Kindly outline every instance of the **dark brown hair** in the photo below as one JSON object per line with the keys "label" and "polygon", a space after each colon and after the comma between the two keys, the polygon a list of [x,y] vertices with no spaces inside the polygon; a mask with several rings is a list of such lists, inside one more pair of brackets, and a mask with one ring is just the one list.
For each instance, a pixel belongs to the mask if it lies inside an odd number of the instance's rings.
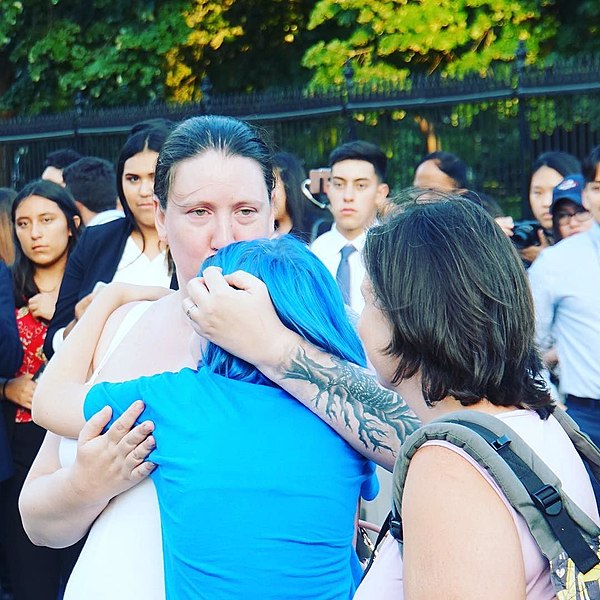
{"label": "dark brown hair", "polygon": [[364,253],[364,260],[376,301],[390,323],[391,341],[385,352],[398,359],[393,383],[420,374],[424,399],[430,406],[450,395],[466,407],[484,398],[496,405],[536,409],[544,417],[551,412],[552,404],[540,372],[542,366],[534,340],[534,321],[533,302],[524,268],[513,246],[492,218],[479,206],[458,196],[427,193],[427,200],[414,199],[414,194],[407,193],[402,206],[390,214],[387,221],[369,230]]}
{"label": "dark brown hair", "polygon": [[[11,216],[13,224],[13,232],[15,244],[15,260],[12,268],[15,303],[17,307],[23,306],[28,299],[40,292],[34,280],[35,265],[23,252],[14,228],[16,211],[19,205],[30,196],[39,196],[56,203],[66,218],[68,229],[71,235],[68,240],[67,251],[70,254],[84,228],[81,224],[81,215],[69,190],[51,181],[41,179],[29,183],[20,191],[13,202]],[[75,216],[79,220],[76,224]]]}

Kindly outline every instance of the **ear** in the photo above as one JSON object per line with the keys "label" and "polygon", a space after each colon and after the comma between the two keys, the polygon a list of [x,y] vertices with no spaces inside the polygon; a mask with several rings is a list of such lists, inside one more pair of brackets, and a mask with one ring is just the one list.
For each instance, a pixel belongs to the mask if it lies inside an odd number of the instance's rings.
{"label": "ear", "polygon": [[389,185],[385,183],[379,183],[378,186],[376,203],[377,209],[380,213],[384,210],[386,205],[389,192]]}
{"label": "ear", "polygon": [[588,194],[588,183],[586,183],[586,184],[582,190],[582,205],[586,210],[590,211],[590,204]]}
{"label": "ear", "polygon": [[275,190],[272,190],[270,196],[269,208],[268,225],[268,237],[270,238],[274,236],[275,230],[275,209],[276,209],[274,200],[275,196]]}
{"label": "ear", "polygon": [[[73,217],[73,221],[76,228],[78,230],[81,224],[81,219],[78,215],[74,215]],[[70,233],[69,231],[69,235],[72,235],[71,231]]]}
{"label": "ear", "polygon": [[154,204],[155,220],[155,225],[158,235],[160,241],[168,245],[168,239],[165,222],[166,217],[165,213],[160,205],[158,198],[154,194],[153,200]]}
{"label": "ear", "polygon": [[331,173],[329,178],[324,180],[323,183],[323,191],[325,195],[326,195],[328,200],[327,209],[333,214],[331,198],[330,199],[329,193],[331,189]]}

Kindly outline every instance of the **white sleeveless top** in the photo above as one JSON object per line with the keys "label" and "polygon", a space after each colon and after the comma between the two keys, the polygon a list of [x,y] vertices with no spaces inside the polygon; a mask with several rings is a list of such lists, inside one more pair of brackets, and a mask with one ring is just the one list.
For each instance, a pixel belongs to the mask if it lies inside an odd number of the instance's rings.
{"label": "white sleeveless top", "polygon": [[140,285],[154,285],[169,288],[171,280],[168,270],[168,265],[166,257],[166,252],[164,250],[152,259],[142,252],[130,235],[127,240],[119,263],[112,280],[114,282],[122,282]]}
{"label": "white sleeveless top", "polygon": [[[504,422],[529,444],[534,451],[560,479],[564,491],[595,523],[600,523],[597,506],[589,477],[579,455],[559,423],[552,416],[544,422],[535,412],[526,410],[516,410],[494,415]],[[423,445],[440,445],[455,452],[473,465],[491,485],[507,507],[514,521],[521,543],[525,572],[527,600],[551,600],[555,597],[550,580],[548,563],[541,553],[523,518],[514,509],[487,471],[462,449],[442,440],[434,440]],[[398,543],[389,534],[382,543],[376,560],[354,596],[354,600],[403,600],[402,559]]]}
{"label": "white sleeveless top", "polygon": [[[67,584],[64,600],[164,600],[165,596],[161,529],[158,500],[153,482],[148,478],[112,499],[91,527],[87,540]],[[100,364],[87,383],[93,383],[109,357],[125,336],[152,303],[144,302],[132,308],[123,320]],[[63,466],[70,464],[75,460],[77,441],[62,437],[60,444],[60,461]]]}

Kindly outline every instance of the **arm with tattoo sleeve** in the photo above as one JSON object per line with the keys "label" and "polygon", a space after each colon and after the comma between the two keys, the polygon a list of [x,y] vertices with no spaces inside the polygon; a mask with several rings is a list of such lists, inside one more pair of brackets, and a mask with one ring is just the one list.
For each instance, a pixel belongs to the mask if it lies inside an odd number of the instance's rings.
{"label": "arm with tattoo sleeve", "polygon": [[324,352],[284,326],[275,312],[264,283],[247,273],[239,272],[223,277],[218,269],[208,268],[201,279],[194,279],[188,285],[189,299],[184,302],[184,310],[194,302],[199,308],[190,312],[195,329],[199,334],[254,365],[270,379],[296,398],[326,422],[359,452],[391,471],[398,450],[403,440],[419,426],[419,422],[402,398],[397,394],[382,387],[372,373],[365,369]]}

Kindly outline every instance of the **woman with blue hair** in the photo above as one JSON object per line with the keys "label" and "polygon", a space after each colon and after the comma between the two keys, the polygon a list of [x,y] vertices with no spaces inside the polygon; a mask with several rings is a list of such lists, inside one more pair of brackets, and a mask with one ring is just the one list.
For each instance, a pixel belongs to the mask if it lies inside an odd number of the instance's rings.
{"label": "woman with blue hair", "polygon": [[[145,410],[139,419],[153,421],[156,446],[149,459],[158,466],[151,475],[157,488],[161,514],[167,599],[204,598],[266,598],[351,599],[361,572],[353,546],[354,523],[359,496],[372,498],[377,490],[372,464],[362,457],[319,418],[250,365],[210,342],[203,348],[202,367],[136,379],[125,383],[100,383],[88,392],[83,409],[87,419],[108,404],[116,420],[137,398],[144,398]],[[227,273],[242,269],[265,281],[280,320],[308,341],[338,357],[362,365],[366,362],[361,342],[347,318],[339,289],[323,265],[304,245],[288,235],[277,239],[236,242],[206,260],[201,270],[215,265]]]}

